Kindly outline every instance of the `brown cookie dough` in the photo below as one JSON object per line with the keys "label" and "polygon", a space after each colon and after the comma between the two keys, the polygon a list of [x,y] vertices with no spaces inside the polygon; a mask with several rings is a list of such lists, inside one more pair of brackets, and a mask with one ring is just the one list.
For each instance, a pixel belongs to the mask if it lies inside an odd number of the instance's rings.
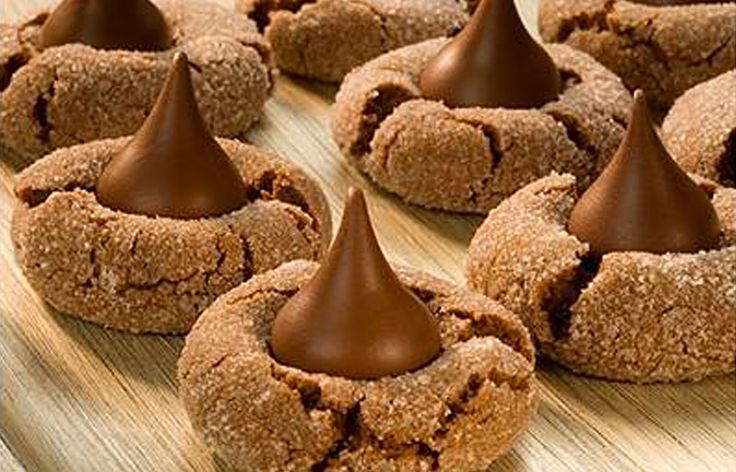
{"label": "brown cookie dough", "polygon": [[662,109],[669,107],[676,98],[695,85],[736,67],[736,2],[731,1],[720,4],[699,4],[676,6],[658,6],[623,0],[541,0],[539,15],[540,33],[546,41],[567,44],[587,52],[620,76],[630,89],[643,88],[652,106]]}
{"label": "brown cookie dough", "polygon": [[604,167],[617,148],[627,119],[630,96],[618,78],[585,54],[568,47],[557,45],[547,46],[547,50],[561,71],[566,86],[558,100],[548,103],[541,109],[518,110],[474,108],[449,108],[438,102],[423,99],[417,84],[419,74],[428,60],[442,47],[446,40],[435,39],[385,54],[357,69],[347,76],[337,96],[332,125],[333,136],[345,156],[357,167],[384,188],[399,195],[408,202],[427,207],[454,211],[484,213],[522,186],[554,170],[574,173],[587,186]]}
{"label": "brown cookie dough", "polygon": [[330,82],[339,82],[350,70],[387,51],[435,37],[443,36],[460,27],[467,21],[467,2],[462,0],[236,0],[237,8],[253,19],[265,30],[265,34],[273,49],[274,61],[281,70],[297,75]]}
{"label": "brown cookie dough", "polygon": [[11,234],[20,266],[34,289],[57,310],[109,327],[133,332],[186,333],[198,315],[218,296],[258,273],[271,269],[288,260],[320,258],[330,238],[331,223],[325,198],[317,186],[295,167],[249,145],[222,139],[218,141],[240,171],[247,186],[251,203],[232,213],[215,218],[188,220],[156,218],[113,211],[97,202],[94,185],[105,166],[116,152],[123,147],[128,138],[93,142],[59,150],[33,164],[18,175],[15,190],[20,201],[13,215]]}
{"label": "brown cookie dough", "polygon": [[662,128],[664,139],[673,156],[684,169],[716,181],[723,185],[736,187],[736,70],[732,70],[693,88],[677,99],[664,121]]}
{"label": "brown cookie dough", "polygon": [[203,116],[214,135],[232,137],[244,133],[258,118],[271,89],[268,47],[252,22],[217,5],[196,0],[161,0],[157,1],[172,30],[175,46],[163,52],[105,51],[78,44],[71,44],[40,51],[36,49],[40,28],[50,12],[44,11],[19,26],[0,25],[0,136],[10,148],[22,155],[37,158],[54,149],[102,138],[120,137],[136,131],[152,108],[175,52],[182,51],[187,54],[194,70],[193,81]]}
{"label": "brown cookie dough", "polygon": [[554,174],[526,186],[491,212],[470,243],[467,273],[469,285],[521,315],[542,353],[577,372],[611,379],[638,382],[696,380],[706,376],[734,371],[736,362],[736,190],[698,181],[711,195],[723,229],[719,249],[691,254],[656,255],[642,252],[620,252],[607,254],[600,260],[590,255],[588,246],[566,231],[567,222],[578,195],[574,176]]}
{"label": "brown cookie dough", "polygon": [[317,263],[294,261],[256,277],[219,298],[197,322],[187,339],[178,367],[181,394],[194,427],[229,466],[237,470],[355,470],[367,471],[484,470],[494,459],[506,452],[528,425],[537,407],[537,389],[533,374],[534,354],[528,333],[516,316],[487,298],[413,270],[397,269],[398,278],[425,303],[439,319],[443,349],[439,357],[418,371],[372,381],[361,381],[308,372],[278,364],[270,354],[267,341],[276,313],[317,270]]}

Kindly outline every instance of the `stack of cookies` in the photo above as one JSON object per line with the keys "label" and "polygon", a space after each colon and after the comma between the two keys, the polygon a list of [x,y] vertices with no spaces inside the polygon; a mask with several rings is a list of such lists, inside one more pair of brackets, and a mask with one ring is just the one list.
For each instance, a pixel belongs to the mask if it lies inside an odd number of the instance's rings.
{"label": "stack of cookies", "polygon": [[[736,369],[736,79],[736,2],[626,0],[540,1],[541,44],[528,32],[512,0],[238,0],[234,12],[202,0],[65,0],[19,25],[0,25],[0,138],[6,149],[31,164],[16,175],[12,238],[18,264],[38,295],[60,312],[113,329],[135,333],[188,334],[178,367],[181,396],[195,430],[227,465],[236,470],[483,471],[512,447],[533,420],[539,400],[534,356],[543,355],[582,375],[636,383],[694,381]],[[363,191],[350,188],[335,241],[327,200],[320,186],[290,161],[242,141],[262,113],[278,72],[340,84],[330,129],[343,157],[376,184],[409,204],[442,211],[481,214],[486,218],[469,244],[466,288],[387,261],[379,246]]]}

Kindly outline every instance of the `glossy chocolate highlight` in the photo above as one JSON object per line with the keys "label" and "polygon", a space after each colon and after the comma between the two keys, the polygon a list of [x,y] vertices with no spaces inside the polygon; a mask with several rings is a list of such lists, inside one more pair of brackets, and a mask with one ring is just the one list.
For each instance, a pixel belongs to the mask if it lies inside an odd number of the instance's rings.
{"label": "glossy chocolate highlight", "polygon": [[79,43],[105,50],[158,51],[171,47],[173,41],[169,27],[161,11],[148,0],[63,0],[53,11],[41,27],[39,43],[41,49],[73,43]]}
{"label": "glossy chocolate highlight", "polygon": [[426,98],[443,101],[446,105],[454,107],[471,107],[536,108],[556,99],[562,88],[560,73],[550,56],[528,33],[519,16],[513,0],[482,0],[468,23],[459,34],[449,41],[434,58],[429,61],[419,78],[419,86]]}
{"label": "glossy chocolate highlight", "polygon": [[440,351],[440,337],[437,321],[422,302],[401,283],[385,259],[376,240],[369,218],[363,193],[353,187],[349,192],[341,226],[330,252],[314,276],[278,313],[272,329],[270,343],[274,357],[281,363],[310,372],[318,372],[355,379],[373,379],[405,373],[423,366],[432,360]]}
{"label": "glossy chocolate highlight", "polygon": [[107,207],[129,213],[185,219],[214,217],[242,208],[248,201],[246,187],[239,173],[225,152],[210,134],[200,113],[193,90],[187,57],[182,53],[177,53],[167,79],[152,111],[142,126],[130,141],[109,163],[98,180],[96,190],[99,201]]}
{"label": "glossy chocolate highlight", "polygon": [[706,193],[683,172],[668,153],[656,132],[643,93],[639,90],[635,95],[629,126],[617,152],[602,174],[582,196],[573,209],[568,226],[571,233],[589,244],[593,253],[598,255],[619,251],[640,251],[658,254],[667,253],[691,253],[715,248],[719,243],[720,227],[718,217]]}

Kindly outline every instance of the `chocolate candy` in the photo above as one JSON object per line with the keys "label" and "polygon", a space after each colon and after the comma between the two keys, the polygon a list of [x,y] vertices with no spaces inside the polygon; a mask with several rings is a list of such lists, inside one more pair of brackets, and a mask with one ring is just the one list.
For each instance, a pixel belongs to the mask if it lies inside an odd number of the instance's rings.
{"label": "chocolate candy", "polygon": [[356,379],[373,379],[407,372],[427,364],[438,354],[440,347],[440,336],[437,322],[426,306],[401,283],[385,259],[376,240],[369,218],[364,197],[360,189],[350,188],[341,226],[329,254],[313,277],[278,313],[272,329],[270,343],[274,357],[281,363],[311,372],[319,372]]}
{"label": "chocolate candy", "polygon": [[419,86],[426,98],[444,101],[446,105],[456,107],[474,107],[536,108],[556,99],[562,88],[560,73],[550,56],[527,32],[518,14],[513,0],[482,0],[464,29],[446,45],[428,63],[420,76]]}
{"label": "chocolate candy", "polygon": [[716,247],[720,237],[720,226],[718,217],[707,195],[678,166],[665,149],[654,128],[643,91],[637,90],[634,96],[634,103],[628,128],[617,152],[602,174],[582,196],[574,207],[568,224],[570,232],[589,244],[592,252],[599,255],[616,251],[640,251],[660,254],[671,252],[695,252]]}
{"label": "chocolate candy", "polygon": [[200,114],[192,85],[187,58],[183,53],[177,53],[172,67],[152,112],[131,140],[108,164],[98,180],[96,190],[98,199],[104,206],[130,213],[186,219],[218,216],[240,208],[248,202],[246,187],[239,173],[228,156],[210,134]]}
{"label": "chocolate candy", "polygon": [[169,48],[173,41],[168,25],[160,10],[148,0],[64,0],[53,11],[41,28],[39,45],[41,49],[71,43],[80,43],[101,49],[118,49],[144,51],[155,51]]}

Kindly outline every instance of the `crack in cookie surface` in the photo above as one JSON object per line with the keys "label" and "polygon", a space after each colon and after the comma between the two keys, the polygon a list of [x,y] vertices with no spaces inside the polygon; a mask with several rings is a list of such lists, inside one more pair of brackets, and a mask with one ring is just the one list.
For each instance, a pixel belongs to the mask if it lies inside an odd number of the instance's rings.
{"label": "crack in cookie surface", "polygon": [[0,94],[9,84],[14,73],[28,62],[28,56],[20,52],[10,54],[3,63],[0,63]]}
{"label": "crack in cookie surface", "polygon": [[670,8],[662,8],[619,0],[568,2],[561,0],[543,0],[540,10],[540,27],[543,37],[548,41],[570,44],[591,54],[622,77],[629,88],[644,88],[651,102],[658,108],[665,109],[688,88],[733,68],[736,63],[736,30],[726,26],[736,21],[736,6],[731,4],[714,5],[696,4]]}
{"label": "crack in cookie surface", "polygon": [[453,27],[464,23],[467,18],[466,2],[453,0],[376,0],[286,1],[240,0],[237,7],[245,13],[256,17],[273,47],[275,60],[281,71],[329,82],[338,82],[354,68],[387,51],[428,39],[443,36]]}
{"label": "crack in cookie surface", "polygon": [[17,178],[16,193],[21,201],[13,217],[12,234],[20,264],[33,286],[57,309],[101,324],[131,331],[186,332],[198,314],[219,295],[252,276],[294,258],[319,259],[329,241],[330,223],[325,200],[318,187],[295,168],[243,144],[225,140],[219,140],[258,197],[239,210],[216,218],[189,220],[155,218],[112,211],[97,202],[94,192],[95,182],[112,155],[127,142],[127,138],[97,142],[60,150],[23,171]]}
{"label": "crack in cookie surface", "polygon": [[275,11],[282,10],[288,11],[296,14],[304,5],[316,3],[319,0],[243,0],[236,3],[239,7],[249,18],[255,22],[258,27],[259,31],[263,32],[270,22],[270,13]]}
{"label": "crack in cookie surface", "polygon": [[[57,148],[98,139],[132,134],[142,122],[152,106],[164,77],[159,72],[168,66],[172,51],[181,50],[187,53],[194,67],[202,71],[195,74],[195,86],[204,118],[214,135],[229,136],[239,135],[257,120],[272,86],[268,46],[251,22],[244,17],[230,15],[220,6],[188,0],[183,2],[163,1],[160,5],[175,35],[176,43],[171,49],[153,54],[133,51],[103,51],[79,44],[69,44],[41,51],[36,46],[41,26],[49,14],[45,12],[16,27],[17,39],[11,41],[11,47],[23,56],[23,62],[13,73],[0,96],[3,112],[0,121],[3,138],[9,148],[26,158],[36,159]],[[0,42],[0,77],[9,69],[1,64],[3,54]]]}
{"label": "crack in cookie surface", "polygon": [[[551,171],[572,172],[585,183],[601,170],[615,149],[614,142],[626,120],[625,102],[630,98],[620,81],[608,71],[584,55],[566,47],[549,46],[563,76],[565,87],[559,99],[537,110],[512,110],[444,107],[441,103],[423,100],[417,85],[418,75],[426,62],[444,44],[444,40],[432,40],[388,53],[353,71],[346,79],[338,95],[332,128],[335,138],[344,154],[360,169],[389,191],[396,193],[409,202],[431,208],[465,212],[485,212],[519,187]],[[532,150],[530,140],[517,136],[517,130],[531,127],[541,128],[529,133],[540,141],[543,134],[547,135],[548,145]],[[516,127],[506,126],[511,120],[519,122]],[[540,154],[550,155],[547,159],[537,158]]]}
{"label": "crack in cookie surface", "polygon": [[33,108],[33,114],[37,127],[36,137],[43,143],[48,143],[50,140],[52,130],[53,132],[54,127],[50,120],[49,113],[49,106],[55,95],[55,85],[56,77],[51,82],[46,91],[37,97],[36,101]]}
{"label": "crack in cookie surface", "polygon": [[580,259],[580,264],[572,270],[561,273],[556,281],[552,282],[548,287],[548,293],[542,298],[541,305],[542,310],[547,313],[551,332],[555,340],[559,340],[569,337],[570,331],[571,319],[573,315],[572,308],[581,297],[582,293],[595,278],[599,270],[601,258],[586,253]]}
{"label": "crack in cookie surface", "polygon": [[716,165],[716,170],[719,177],[719,181],[726,185],[728,185],[736,187],[736,128],[729,133],[729,134],[724,145],[724,151]]}
{"label": "crack in cookie surface", "polygon": [[[267,341],[270,326],[277,312],[296,288],[306,282],[316,268],[316,263],[292,262],[252,280],[218,300],[193,329],[179,364],[179,373],[187,409],[195,424],[206,432],[211,430],[197,411],[207,412],[212,397],[198,395],[209,390],[212,373],[212,365],[222,358],[221,348],[201,341],[222,335],[217,345],[227,347],[230,356],[248,361],[235,370],[260,371],[263,364],[264,378],[274,380],[289,393],[289,406],[279,406],[279,410],[296,408],[308,428],[325,429],[322,434],[326,440],[311,449],[312,440],[304,436],[286,452],[256,459],[229,457],[230,465],[268,467],[265,462],[249,462],[269,459],[268,463],[314,470],[338,470],[342,468],[360,468],[361,464],[381,464],[385,467],[417,467],[420,463],[432,470],[460,470],[453,429],[461,428],[477,414],[486,420],[502,413],[489,407],[495,397],[497,405],[515,404],[511,410],[503,410],[515,418],[504,426],[488,425],[486,431],[497,432],[507,426],[514,430],[511,438],[501,434],[492,454],[500,454],[527,423],[536,403],[536,392],[532,367],[533,351],[527,334],[518,319],[497,305],[491,310],[487,299],[439,282],[410,270],[396,269],[400,279],[422,299],[437,316],[444,318],[445,350],[433,364],[410,374],[373,381],[354,381],[324,374],[312,374],[278,364],[268,352]],[[393,422],[402,420],[390,412],[406,414],[419,406],[407,404],[406,387],[430,401],[422,411],[428,420],[413,419],[398,429]],[[462,340],[456,337],[457,327],[476,317],[496,320],[475,328]],[[238,449],[237,444],[259,444],[266,436],[254,441],[246,434],[238,443],[222,444],[212,436],[209,442],[221,453]],[[271,398],[277,393],[263,380],[253,379],[249,387],[264,386],[262,393],[250,393],[248,398]],[[437,377],[448,387],[432,389],[425,376]],[[453,365],[467,358],[466,372],[458,372]],[[217,391],[229,391],[226,379],[220,378]],[[288,441],[282,432],[272,431],[274,441]],[[240,320],[236,332],[229,328],[229,319]],[[249,407],[237,403],[235,411],[247,411]],[[245,425],[257,420],[249,416],[242,419]],[[486,312],[476,312],[483,305]]]}
{"label": "crack in cookie surface", "polygon": [[733,370],[733,333],[724,334],[725,326],[733,323],[736,312],[736,299],[721,295],[736,290],[736,249],[733,245],[733,235],[736,228],[736,203],[731,189],[719,188],[706,181],[698,181],[710,194],[724,229],[721,245],[716,250],[694,254],[655,255],[635,252],[612,253],[599,258],[590,256],[587,246],[566,232],[567,219],[578,193],[570,176],[550,176],[529,185],[492,211],[471,242],[468,271],[469,286],[498,300],[520,314],[536,339],[541,352],[577,372],[612,379],[639,382],[696,380],[705,376]]}

